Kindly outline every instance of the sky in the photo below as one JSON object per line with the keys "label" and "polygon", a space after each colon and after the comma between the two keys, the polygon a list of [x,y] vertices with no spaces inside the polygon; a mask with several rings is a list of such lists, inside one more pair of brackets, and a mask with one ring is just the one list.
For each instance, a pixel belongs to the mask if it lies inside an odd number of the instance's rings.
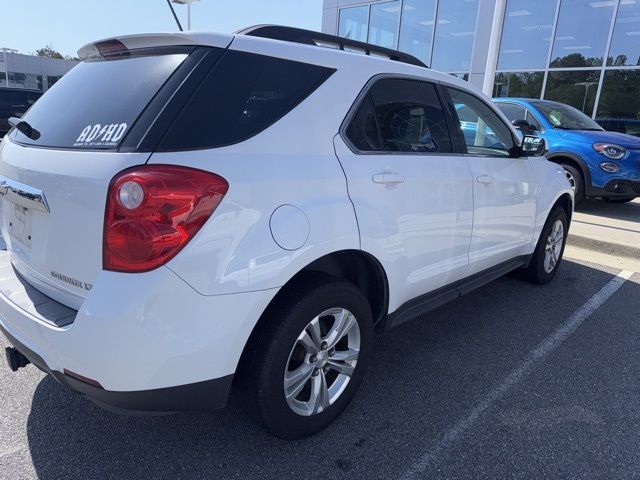
{"label": "sky", "polygon": [[[135,33],[176,31],[177,27],[165,0],[0,0],[2,15],[0,22],[0,47],[14,48],[25,54],[34,53],[36,49],[49,45],[64,55],[75,56],[78,49],[85,44],[102,38]],[[201,0],[194,3],[192,9],[192,29],[227,33],[247,26],[264,23],[273,23],[317,30],[321,30],[322,0]],[[185,29],[187,21],[187,6],[173,5]]]}

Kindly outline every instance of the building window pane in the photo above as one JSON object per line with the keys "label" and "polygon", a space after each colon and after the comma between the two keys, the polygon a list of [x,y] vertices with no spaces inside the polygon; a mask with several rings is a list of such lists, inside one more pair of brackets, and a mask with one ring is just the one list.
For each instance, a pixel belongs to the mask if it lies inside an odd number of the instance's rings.
{"label": "building window pane", "polygon": [[401,0],[371,5],[369,36],[369,43],[388,48],[397,49],[397,36],[400,18]]}
{"label": "building window pane", "polygon": [[470,71],[471,56],[473,48],[478,10],[478,0],[441,0],[439,5],[432,65],[434,69],[451,72]]}
{"label": "building window pane", "polygon": [[462,80],[467,81],[469,80],[469,74],[467,73],[452,73],[449,75],[451,75]]}
{"label": "building window pane", "polygon": [[640,136],[640,71],[615,70],[617,71],[606,71],[598,109],[597,121],[602,124],[604,128],[610,129],[633,135]]}
{"label": "building window pane", "polygon": [[551,67],[567,68],[591,66],[600,66],[603,62],[603,58],[610,27],[611,20],[616,2],[611,0],[562,0],[553,50]]}
{"label": "building window pane", "polygon": [[600,71],[565,71],[559,72],[549,72],[544,98],[571,105],[589,116],[593,113],[596,94],[600,75]]}
{"label": "building window pane", "polygon": [[339,26],[339,36],[355,40],[366,42],[367,40],[367,30],[369,11],[369,6],[362,6],[358,7],[340,9]]}
{"label": "building window pane", "polygon": [[608,60],[608,65],[623,66],[633,66],[640,65],[640,2],[622,0],[619,7],[615,28]]}
{"label": "building window pane", "polygon": [[418,58],[427,64],[430,64],[431,56],[436,0],[405,0],[402,14],[401,29],[399,43],[399,50],[409,53]]}
{"label": "building window pane", "polygon": [[544,76],[544,72],[533,72],[531,73],[498,73],[495,78],[494,91],[493,95],[496,97],[540,98],[542,91],[542,87]]}
{"label": "building window pane", "polygon": [[557,0],[509,0],[506,9],[498,66],[499,70],[522,69],[542,69],[546,67],[550,45]]}

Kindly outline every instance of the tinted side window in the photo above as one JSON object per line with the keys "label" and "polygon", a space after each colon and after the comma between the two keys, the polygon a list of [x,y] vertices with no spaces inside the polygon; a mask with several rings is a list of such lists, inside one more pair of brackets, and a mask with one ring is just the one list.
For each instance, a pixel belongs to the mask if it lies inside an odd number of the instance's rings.
{"label": "tinted side window", "polygon": [[419,152],[431,152],[450,153],[452,149],[451,139],[439,98],[433,85],[425,82],[400,79],[386,79],[378,82],[371,88],[371,95],[374,104],[376,116],[382,139],[382,151]]}
{"label": "tinted side window", "polygon": [[258,134],[288,113],[321,85],[335,70],[324,67],[266,56],[236,51],[228,51],[211,71],[176,118],[159,146],[159,151],[186,150],[219,147],[238,143]]}
{"label": "tinted side window", "polygon": [[346,135],[354,146],[361,151],[382,151],[382,145],[376,122],[371,96],[367,95],[356,113],[352,119],[346,131]]}
{"label": "tinted side window", "polygon": [[498,109],[502,111],[508,119],[512,122],[518,120],[526,120],[526,112],[525,108],[519,105],[508,103],[497,103],[496,105]]}
{"label": "tinted side window", "polygon": [[472,154],[489,155],[500,155],[509,156],[509,152],[515,145],[511,131],[494,111],[483,101],[471,94],[452,88],[447,88],[450,94],[460,121],[460,127],[464,136],[468,152]]}

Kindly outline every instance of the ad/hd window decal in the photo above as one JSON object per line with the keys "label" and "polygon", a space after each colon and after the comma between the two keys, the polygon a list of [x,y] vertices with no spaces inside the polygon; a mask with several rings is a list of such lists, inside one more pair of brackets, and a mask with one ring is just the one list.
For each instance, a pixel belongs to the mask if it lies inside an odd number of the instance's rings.
{"label": "ad/hd window decal", "polygon": [[113,124],[98,124],[86,126],[82,131],[74,144],[77,147],[109,147],[116,146],[126,131],[128,127],[126,123],[115,123]]}

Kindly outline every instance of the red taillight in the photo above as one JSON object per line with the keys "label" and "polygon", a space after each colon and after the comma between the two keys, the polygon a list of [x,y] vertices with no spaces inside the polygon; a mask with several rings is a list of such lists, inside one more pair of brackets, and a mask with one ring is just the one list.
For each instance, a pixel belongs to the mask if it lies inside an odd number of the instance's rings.
{"label": "red taillight", "polygon": [[228,189],[228,183],[224,178],[212,173],[185,167],[165,165],[146,165],[123,171],[113,178],[109,187],[105,216],[103,248],[103,269],[124,272],[142,272],[154,269],[166,263],[180,251],[198,231],[218,206]]}

